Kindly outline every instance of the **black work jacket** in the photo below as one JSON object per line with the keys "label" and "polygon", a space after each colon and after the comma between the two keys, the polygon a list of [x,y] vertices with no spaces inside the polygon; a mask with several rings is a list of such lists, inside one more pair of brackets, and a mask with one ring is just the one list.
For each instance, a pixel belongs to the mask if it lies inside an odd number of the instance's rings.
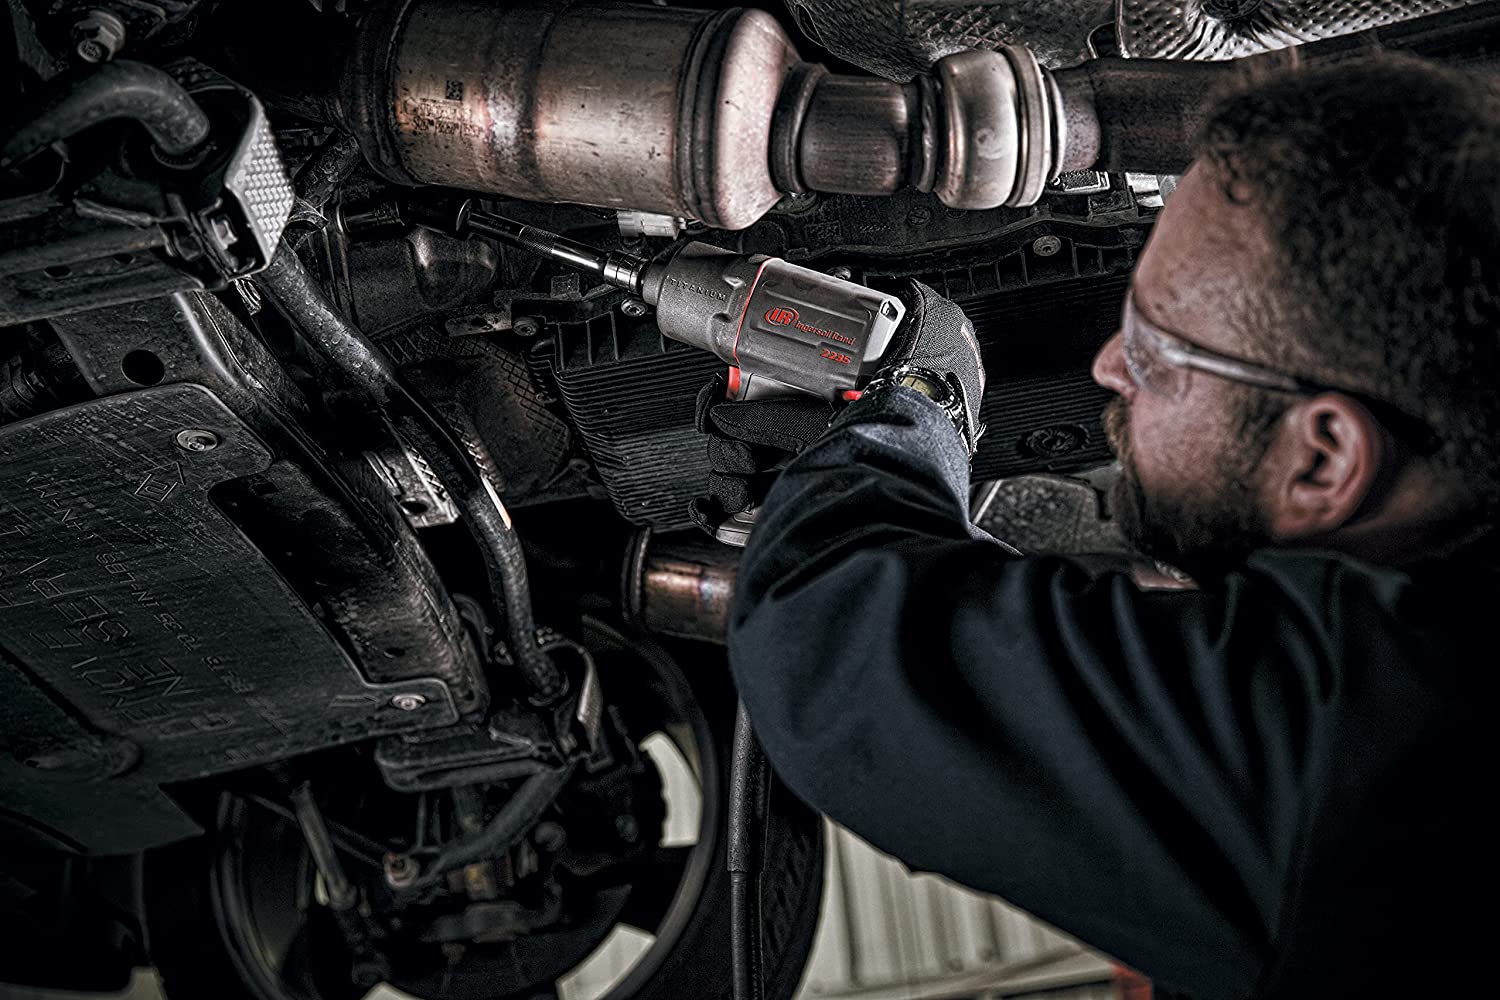
{"label": "black work jacket", "polygon": [[1262,550],[1240,570],[1195,591],[1140,591],[1125,574],[1093,575],[1065,557],[1014,557],[967,521],[967,458],[946,416],[920,394],[897,386],[854,404],[781,477],[765,503],[742,561],[729,638],[733,673],[774,769],[801,798],[907,864],[1001,896],[1150,976],[1160,985],[1196,998],[1436,996],[1460,984],[1492,988],[1496,835],[1491,825],[1497,575],[1488,556],[1396,571],[1325,552]]}

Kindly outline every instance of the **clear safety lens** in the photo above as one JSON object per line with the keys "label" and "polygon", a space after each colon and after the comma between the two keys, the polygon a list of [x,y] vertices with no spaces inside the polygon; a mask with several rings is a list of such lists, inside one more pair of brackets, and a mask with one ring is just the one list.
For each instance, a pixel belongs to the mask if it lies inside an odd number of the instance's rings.
{"label": "clear safety lens", "polygon": [[1127,371],[1136,387],[1170,398],[1180,397],[1187,387],[1188,371],[1173,361],[1174,350],[1169,337],[1151,326],[1136,310],[1131,296],[1126,296],[1122,316],[1122,348]]}

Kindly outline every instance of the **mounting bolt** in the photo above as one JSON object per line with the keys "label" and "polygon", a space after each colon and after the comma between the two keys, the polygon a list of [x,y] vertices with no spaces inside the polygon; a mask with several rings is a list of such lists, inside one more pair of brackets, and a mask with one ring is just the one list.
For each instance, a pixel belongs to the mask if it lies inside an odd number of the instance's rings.
{"label": "mounting bolt", "polygon": [[98,63],[110,61],[123,49],[126,39],[126,27],[118,17],[109,11],[96,9],[90,11],[73,26],[72,33],[76,51],[80,58],[89,63]]}
{"label": "mounting bolt", "polygon": [[1054,235],[1047,235],[1037,238],[1032,245],[1032,249],[1035,254],[1042,257],[1048,257],[1056,255],[1062,248],[1062,240]]}
{"label": "mounting bolt", "polygon": [[853,275],[851,269],[846,266],[837,266],[829,269],[827,272],[830,276],[844,280],[851,280]]}
{"label": "mounting bolt", "polygon": [[517,336],[530,338],[537,335],[541,329],[541,323],[534,317],[524,316],[514,320],[512,330]]}
{"label": "mounting bolt", "polygon": [[175,438],[177,446],[186,451],[198,453],[211,451],[219,446],[220,441],[217,435],[211,431],[204,429],[187,429],[179,432]]}
{"label": "mounting bolt", "polygon": [[413,859],[406,855],[392,852],[385,855],[383,861],[387,884],[393,888],[403,888],[412,884],[416,879],[419,873],[419,866]]}
{"label": "mounting bolt", "polygon": [[627,298],[622,302],[620,307],[621,311],[625,316],[635,319],[643,317],[648,313],[649,309],[646,303],[636,298]]}
{"label": "mounting bolt", "polygon": [[425,705],[427,700],[423,695],[409,692],[394,695],[389,703],[400,711],[413,711]]}
{"label": "mounting bolt", "polygon": [[640,832],[638,823],[632,815],[623,814],[616,817],[615,822],[616,831],[621,840],[626,843],[633,844],[639,839]]}

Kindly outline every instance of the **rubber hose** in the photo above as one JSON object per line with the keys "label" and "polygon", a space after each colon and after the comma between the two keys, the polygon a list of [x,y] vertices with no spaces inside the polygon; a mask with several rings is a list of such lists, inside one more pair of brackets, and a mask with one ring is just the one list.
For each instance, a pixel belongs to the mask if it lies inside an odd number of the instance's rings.
{"label": "rubber hose", "polygon": [[571,777],[576,765],[571,763],[558,768],[541,772],[528,778],[499,811],[483,828],[448,845],[429,862],[421,876],[413,882],[410,889],[419,889],[436,883],[450,872],[476,862],[496,858],[513,846],[534,826]]}
{"label": "rubber hose", "polygon": [[178,81],[158,68],[127,60],[119,60],[103,65],[52,98],[39,115],[18,129],[0,150],[0,167],[7,167],[38,152],[54,142],[71,137],[99,123],[112,120],[134,120],[146,128],[159,151],[176,158],[188,154],[205,142],[211,129],[208,117]]}
{"label": "rubber hose", "polygon": [[329,223],[325,210],[343,184],[363,160],[357,141],[345,133],[333,132],[317,149],[298,171],[293,181],[295,202],[283,239],[298,249],[314,234],[326,228]]}
{"label": "rubber hose", "polygon": [[346,133],[336,132],[327,138],[297,172],[293,185],[297,197],[315,211],[322,212],[339,188],[362,161],[362,155],[356,139]]}
{"label": "rubber hose", "polygon": [[761,860],[765,810],[770,774],[766,759],[756,739],[744,703],[739,702],[732,741],[727,847],[727,865],[730,879],[732,1000],[764,1000],[761,883]]}
{"label": "rubber hose", "polygon": [[408,389],[387,356],[335,308],[295,253],[283,242],[271,264],[254,278],[321,353],[390,418],[398,433],[422,454],[458,506],[465,524],[484,554],[495,603],[504,610],[514,659],[540,702],[552,702],[567,689],[562,674],[538,646],[523,550],[504,506],[466,448],[457,441],[444,422]]}

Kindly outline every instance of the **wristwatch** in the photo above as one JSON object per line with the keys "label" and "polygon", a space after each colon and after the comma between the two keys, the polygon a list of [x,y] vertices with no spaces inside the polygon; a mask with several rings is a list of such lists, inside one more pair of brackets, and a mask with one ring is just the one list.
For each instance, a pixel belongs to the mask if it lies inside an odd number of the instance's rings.
{"label": "wristwatch", "polygon": [[970,433],[964,400],[948,379],[931,370],[915,366],[904,365],[878,372],[873,380],[865,386],[864,392],[877,391],[888,385],[901,385],[921,393],[939,405],[963,438],[972,457],[984,429],[983,424]]}

